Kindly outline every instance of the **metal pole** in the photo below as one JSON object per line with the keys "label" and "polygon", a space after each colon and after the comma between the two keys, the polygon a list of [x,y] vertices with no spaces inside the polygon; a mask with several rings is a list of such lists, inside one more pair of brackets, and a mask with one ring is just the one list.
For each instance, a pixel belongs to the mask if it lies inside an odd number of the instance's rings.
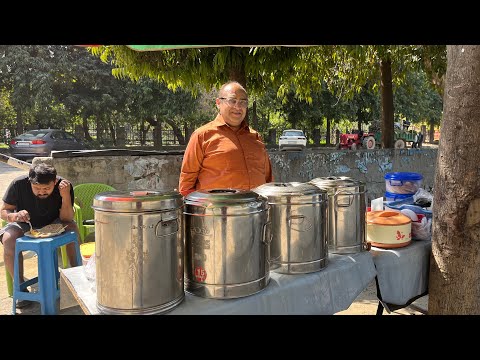
{"label": "metal pole", "polygon": [[0,161],[1,161],[7,164],[24,170],[28,170],[31,168],[32,164],[0,153]]}

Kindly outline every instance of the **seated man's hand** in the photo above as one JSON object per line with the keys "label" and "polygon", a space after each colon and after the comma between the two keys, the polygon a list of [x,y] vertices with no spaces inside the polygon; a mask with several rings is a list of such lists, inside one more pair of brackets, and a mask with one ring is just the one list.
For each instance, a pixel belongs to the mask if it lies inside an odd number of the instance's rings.
{"label": "seated man's hand", "polygon": [[30,216],[27,210],[21,210],[16,213],[13,221],[16,222],[26,222],[30,220]]}
{"label": "seated man's hand", "polygon": [[70,189],[71,185],[70,182],[64,179],[60,181],[59,186],[59,191],[62,198],[68,196],[70,196]]}

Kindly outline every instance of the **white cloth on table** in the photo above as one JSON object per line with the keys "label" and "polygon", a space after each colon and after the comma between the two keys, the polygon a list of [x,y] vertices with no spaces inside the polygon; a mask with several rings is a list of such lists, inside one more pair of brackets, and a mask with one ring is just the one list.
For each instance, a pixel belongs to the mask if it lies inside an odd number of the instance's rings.
{"label": "white cloth on table", "polygon": [[429,269],[429,265],[431,249],[431,241],[418,241],[414,240],[407,246],[402,248],[392,249],[381,249],[373,246],[371,251],[376,268],[378,281],[382,300],[387,303],[398,305],[406,304],[409,300],[428,291]]}

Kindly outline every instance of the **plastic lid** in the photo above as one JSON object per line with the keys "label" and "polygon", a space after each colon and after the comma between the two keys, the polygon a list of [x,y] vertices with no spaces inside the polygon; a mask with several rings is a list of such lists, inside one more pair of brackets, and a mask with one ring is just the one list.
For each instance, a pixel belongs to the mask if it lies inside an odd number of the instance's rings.
{"label": "plastic lid", "polygon": [[385,174],[384,179],[387,180],[421,180],[424,178],[421,174],[413,172],[391,172],[393,173],[389,173]]}
{"label": "plastic lid", "polygon": [[397,225],[403,225],[411,223],[411,219],[405,215],[399,212],[386,210],[387,211],[375,211],[367,212],[366,217],[367,217],[366,222],[369,224],[373,224],[390,226]]}
{"label": "plastic lid", "polygon": [[89,243],[84,243],[80,245],[80,252],[83,258],[90,258],[95,252],[95,242],[87,242]]}
{"label": "plastic lid", "polygon": [[392,198],[397,199],[399,200],[408,198],[412,197],[415,193],[405,194],[400,194],[388,192],[385,192],[385,197],[388,198]]}

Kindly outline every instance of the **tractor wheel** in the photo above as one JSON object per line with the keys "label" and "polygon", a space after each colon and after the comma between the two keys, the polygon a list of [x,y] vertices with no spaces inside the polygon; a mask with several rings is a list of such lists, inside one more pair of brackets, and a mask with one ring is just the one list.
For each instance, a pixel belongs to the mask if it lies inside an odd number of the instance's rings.
{"label": "tractor wheel", "polygon": [[351,146],[351,150],[356,150],[357,148],[357,144],[356,143],[352,143]]}
{"label": "tractor wheel", "polygon": [[376,141],[375,143],[375,138],[373,136],[369,136],[365,138],[363,142],[363,146],[367,149],[375,149]]}
{"label": "tractor wheel", "polygon": [[397,139],[394,144],[394,148],[397,149],[404,149],[406,147],[406,143],[404,139]]}

